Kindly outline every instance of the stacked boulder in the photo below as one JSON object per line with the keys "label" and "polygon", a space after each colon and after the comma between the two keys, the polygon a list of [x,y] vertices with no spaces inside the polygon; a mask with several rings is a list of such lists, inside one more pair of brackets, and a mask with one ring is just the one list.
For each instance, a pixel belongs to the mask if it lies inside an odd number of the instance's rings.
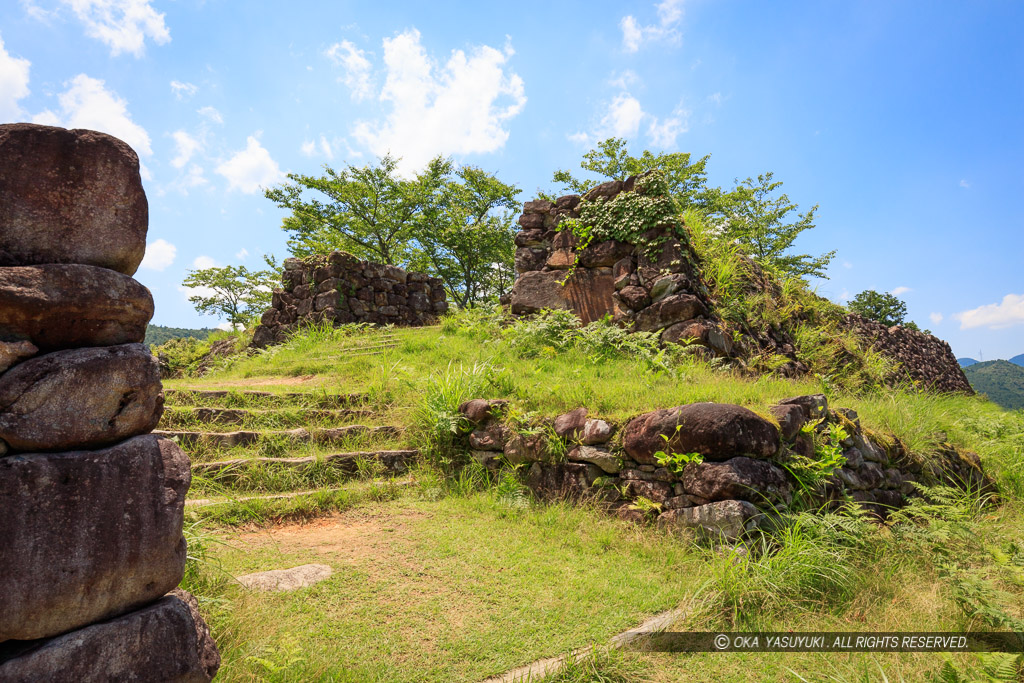
{"label": "stacked boulder", "polygon": [[144,256],[149,211],[135,153],[122,141],[101,133],[26,124],[0,125],[0,510],[0,681],[77,680],[209,681],[219,667],[219,657],[193,597],[176,589],[184,573],[186,545],[183,533],[184,500],[191,478],[189,459],[173,442],[151,435],[164,409],[158,364],[142,341],[154,307],[150,292],[131,277]]}
{"label": "stacked boulder", "polygon": [[362,261],[345,252],[335,251],[326,256],[311,256],[303,259],[289,258],[284,261],[283,288],[273,292],[272,305],[262,316],[261,323],[255,330],[252,345],[258,348],[281,342],[302,325],[324,321],[339,324],[362,322],[406,326],[418,326],[432,323],[438,315],[449,310],[442,280],[421,273],[409,272],[396,266]]}
{"label": "stacked boulder", "polygon": [[[578,208],[582,201],[607,202],[624,192],[635,192],[636,177],[623,181],[612,181],[596,186],[584,196],[566,195],[554,201],[538,200],[526,202],[518,223],[522,228],[515,238],[517,280],[510,294],[509,303],[513,314],[532,314],[544,309],[562,309],[575,311],[585,325],[610,314],[618,324],[629,324],[638,331],[659,333],[665,342],[692,340],[717,355],[728,356],[733,353],[732,340],[713,315],[706,287],[696,266],[697,258],[690,245],[674,236],[661,240],[659,246],[648,254],[632,244],[613,240],[590,244],[578,250],[577,238],[571,230],[558,230],[564,218],[579,218]],[[647,242],[657,241],[664,229],[655,227]]]}
{"label": "stacked boulder", "polygon": [[[543,498],[600,498],[624,518],[639,522],[656,514],[656,524],[673,532],[705,539],[734,541],[764,524],[776,512],[791,507],[798,490],[805,496],[803,504],[827,509],[851,500],[883,518],[918,492],[914,483],[968,487],[972,490],[995,491],[976,455],[947,445],[925,456],[910,454],[897,439],[874,434],[862,428],[856,413],[848,409],[830,410],[825,395],[808,395],[783,400],[764,415],[733,404],[697,403],[652,411],[633,418],[619,429],[603,420],[590,418],[583,407],[556,417],[549,429],[516,427],[502,422],[505,401],[477,399],[463,403],[459,410],[472,427],[466,438],[472,457],[494,471],[506,465],[526,467],[525,484]],[[824,480],[798,480],[803,465],[821,460],[820,447],[838,454],[833,470]]]}

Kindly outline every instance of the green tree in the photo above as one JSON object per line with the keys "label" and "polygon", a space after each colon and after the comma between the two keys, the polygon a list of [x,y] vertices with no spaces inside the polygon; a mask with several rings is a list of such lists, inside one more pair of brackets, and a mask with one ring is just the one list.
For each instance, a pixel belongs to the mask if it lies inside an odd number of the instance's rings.
{"label": "green tree", "polygon": [[710,154],[691,162],[691,155],[687,153],[653,153],[645,149],[638,158],[629,154],[627,141],[622,138],[610,138],[598,143],[596,148],[586,152],[580,165],[582,169],[598,176],[598,180],[578,179],[568,170],[558,170],[553,177],[553,181],[562,185],[567,191],[582,195],[598,184],[610,180],[624,180],[631,176],[657,169],[662,171],[673,196],[683,208],[694,206],[707,211],[716,210],[722,193],[719,189],[708,188],[706,184],[706,169]]}
{"label": "green tree", "polygon": [[411,242],[425,210],[433,200],[443,181],[451,173],[451,163],[438,157],[430,162],[423,172],[411,179],[402,178],[397,172],[398,160],[386,154],[374,165],[359,167],[348,164],[340,172],[326,165],[322,177],[288,173],[289,182],[265,191],[265,196],[292,213],[283,220],[282,228],[291,234],[288,244],[292,254],[299,257],[336,250],[344,250],[364,259],[395,265],[407,261]]}
{"label": "green tree", "polygon": [[756,182],[749,177],[723,200],[724,237],[741,243],[749,254],[762,265],[783,276],[813,276],[827,279],[826,269],[837,253],[833,250],[819,256],[790,253],[795,240],[802,232],[814,228],[816,205],[806,212],[792,217],[799,207],[784,193],[774,196],[782,181],[773,181],[773,172],[758,175]]}
{"label": "green tree", "polygon": [[879,322],[887,326],[903,325],[906,314],[906,304],[897,297],[889,293],[880,293],[874,290],[866,290],[856,295],[853,300],[849,302],[848,307],[851,311],[866,318]]}
{"label": "green tree", "polygon": [[417,233],[411,266],[428,272],[442,279],[451,298],[461,307],[469,307],[486,299],[498,297],[509,290],[514,280],[514,238],[518,228],[514,221],[518,205],[516,197],[521,191],[514,186],[503,183],[494,176],[477,167],[463,166],[442,181],[428,206],[424,209],[424,219]]}
{"label": "green tree", "polygon": [[227,266],[187,271],[183,285],[196,291],[189,299],[200,314],[213,315],[225,319],[234,326],[249,326],[270,306],[273,289],[280,284],[280,275],[274,257],[264,257],[269,269],[265,270],[251,271],[244,266]]}

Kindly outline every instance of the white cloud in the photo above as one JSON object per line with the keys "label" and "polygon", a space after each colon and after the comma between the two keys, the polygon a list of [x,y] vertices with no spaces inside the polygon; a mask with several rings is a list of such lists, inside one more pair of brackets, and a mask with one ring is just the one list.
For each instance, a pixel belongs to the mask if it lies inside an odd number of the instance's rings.
{"label": "white cloud", "polygon": [[913,290],[909,287],[903,286],[899,286],[890,291],[890,293],[895,296],[899,296],[906,293],[907,293]]}
{"label": "white cloud", "polygon": [[249,253],[246,248],[242,248],[240,251],[235,254],[236,259],[241,260],[245,260]]}
{"label": "white cloud", "polygon": [[223,124],[224,121],[222,116],[218,110],[211,106],[205,106],[196,111],[200,114],[200,115],[214,123],[219,124]]}
{"label": "white cloud", "polygon": [[200,255],[193,260],[193,268],[198,269],[206,269],[216,267],[216,261],[211,257],[204,255]]}
{"label": "white cloud", "polygon": [[140,265],[141,268],[159,271],[163,271],[173,263],[176,257],[177,250],[176,246],[161,238],[149,243],[147,246],[144,258]]}
{"label": "white cloud", "polygon": [[301,146],[301,151],[305,156],[310,157],[314,156],[316,153],[316,145],[315,141],[305,141]]}
{"label": "white cloud", "polygon": [[981,327],[986,327],[992,329],[1001,329],[1024,323],[1024,294],[1006,294],[1001,303],[984,305],[977,308],[962,312],[953,315],[954,318],[960,321],[960,329],[971,329]]}
{"label": "white cloud", "polygon": [[715,92],[707,97],[708,101],[717,105],[721,105],[722,100],[722,96],[720,92]]}
{"label": "white cloud", "polygon": [[179,175],[177,179],[168,185],[168,189],[174,190],[179,192],[183,195],[188,195],[190,189],[207,185],[209,181],[205,176],[203,167],[197,164],[191,164],[185,173]]}
{"label": "white cloud", "polygon": [[350,89],[352,98],[357,101],[367,99],[373,96],[374,89],[370,79],[371,64],[366,57],[366,53],[347,40],[343,40],[327,49],[324,54],[336,64],[344,69],[344,75],[338,79]]}
{"label": "white cloud", "polygon": [[627,15],[619,22],[623,35],[623,49],[627,52],[637,52],[644,43],[663,41],[673,44],[679,44],[681,36],[676,27],[682,18],[683,12],[683,0],[664,0],[656,6],[658,17],[658,24],[642,26],[633,15]]}
{"label": "white cloud", "polygon": [[970,188],[971,186],[970,182],[965,179],[961,179],[958,185],[962,188]]}
{"label": "white cloud", "polygon": [[839,301],[844,302],[851,300],[851,294],[848,289],[843,289],[839,296]]}
{"label": "white cloud", "polygon": [[443,65],[430,58],[421,44],[419,31],[412,29],[383,41],[384,59],[387,76],[378,100],[391,105],[391,110],[384,120],[358,122],[352,132],[356,140],[378,156],[390,152],[403,156],[400,171],[407,173],[420,169],[432,158],[438,155],[482,153],[492,152],[502,148],[510,135],[503,125],[520,112],[526,101],[522,78],[505,67],[514,53],[508,45],[503,51],[484,45],[476,47],[467,55],[463,50],[454,50]]}
{"label": "white cloud", "polygon": [[33,117],[33,122],[51,125],[59,125],[69,128],[87,128],[109,133],[129,144],[141,156],[148,156],[152,154],[149,135],[144,128],[132,121],[127,109],[127,102],[112,91],[106,89],[104,81],[80,74],[65,84],[67,90],[59,95],[60,114],[47,110]]}
{"label": "white cloud", "polygon": [[846,269],[851,269],[853,268],[853,264],[851,262],[847,261],[843,261],[842,263],[842,267]]}
{"label": "white cloud", "polygon": [[180,100],[194,96],[197,91],[197,86],[190,83],[173,80],[169,83],[173,93],[178,100]]}
{"label": "white cloud", "polygon": [[613,72],[608,81],[609,85],[625,90],[629,90],[629,87],[640,82],[639,76],[632,70],[627,69],[619,73]]}
{"label": "white cloud", "polygon": [[944,317],[941,313],[934,312],[929,314],[929,318],[932,323],[933,324],[937,325],[943,321]]}
{"label": "white cloud", "polygon": [[171,40],[169,31],[164,21],[164,14],[157,12],[151,5],[149,0],[62,0],[84,24],[88,36],[99,40],[110,47],[111,55],[115,56],[123,52],[129,52],[138,58],[144,53],[146,37],[158,44],[165,44]]}
{"label": "white cloud", "polygon": [[646,123],[646,135],[653,145],[659,147],[675,147],[678,136],[689,131],[689,112],[680,106],[675,109],[672,116],[662,119],[644,111],[640,101],[628,92],[623,92],[616,95],[609,103],[602,105],[604,112],[600,119],[590,132],[578,132],[568,135],[568,140],[584,145],[590,145],[593,141],[613,137],[636,139],[642,126]]}
{"label": "white cloud", "polygon": [[0,36],[0,122],[10,122],[17,121],[24,115],[18,101],[29,95],[29,80],[30,60],[11,56],[5,49],[2,38]]}
{"label": "white cloud", "polygon": [[329,161],[334,159],[334,147],[338,145],[337,138],[333,143],[327,139],[324,135],[321,135],[318,141],[305,141],[301,146],[301,152],[308,157],[313,157],[319,153]]}
{"label": "white cloud", "polygon": [[201,150],[202,146],[198,140],[183,130],[177,130],[172,135],[175,142],[177,153],[170,163],[174,168],[181,169],[189,162],[195,152]]}
{"label": "white cloud", "polygon": [[235,153],[232,157],[218,166],[215,171],[226,178],[229,184],[229,189],[237,189],[246,194],[253,194],[257,192],[263,187],[267,187],[283,179],[284,175],[277,164],[255,136],[248,136],[246,149]]}

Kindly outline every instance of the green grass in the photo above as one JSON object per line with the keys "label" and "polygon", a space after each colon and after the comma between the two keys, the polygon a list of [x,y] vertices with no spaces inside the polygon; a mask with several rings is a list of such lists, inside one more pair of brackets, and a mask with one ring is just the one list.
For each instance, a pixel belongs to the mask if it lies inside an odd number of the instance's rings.
{"label": "green grass", "polygon": [[[285,401],[285,412],[313,406],[327,393],[367,392],[368,406],[405,419],[407,444],[432,452],[436,464],[449,465],[458,402],[474,397],[509,398],[511,418],[528,425],[580,406],[619,425],[643,411],[698,401],[737,402],[762,413],[781,397],[826,392],[832,406],[854,408],[867,429],[896,435],[918,454],[947,442],[976,451],[1001,488],[1001,505],[994,507],[941,491],[882,528],[851,516],[790,515],[777,532],[752,542],[745,556],[686,545],[649,528],[636,528],[591,508],[536,504],[509,476],[489,483],[479,468],[419,467],[413,473],[414,487],[399,487],[376,478],[345,482],[315,468],[295,481],[273,471],[256,476],[243,490],[285,490],[342,486],[342,490],[278,500],[237,501],[191,510],[196,541],[187,586],[199,593],[224,657],[222,680],[474,681],[532,661],[606,641],[652,614],[682,605],[687,608],[686,630],[736,629],[878,631],[1012,628],[1024,618],[1024,412],[1006,412],[983,398],[844,388],[830,379],[757,377],[684,353],[660,355],[650,347],[620,348],[599,330],[563,342],[543,329],[512,329],[491,313],[450,317],[441,327],[357,332],[362,341],[386,333],[397,342],[381,355],[344,357],[351,334],[319,331],[266,355],[236,360],[205,378],[167,382],[172,387],[252,389],[305,394]],[[693,654],[622,653],[581,662],[551,681],[798,680],[922,680],[939,675],[947,661],[935,654]],[[228,576],[310,562],[330,563],[336,572],[327,582],[290,594],[249,594],[230,582]],[[200,458],[323,453],[271,444],[256,449],[198,454]],[[992,661],[975,655],[956,655],[950,665],[964,676],[978,674]],[[198,480],[192,498],[234,494]],[[267,410],[274,403],[236,396],[223,402]],[[317,373],[311,381],[295,382],[295,366]],[[278,527],[281,520],[310,520],[309,527]]]}

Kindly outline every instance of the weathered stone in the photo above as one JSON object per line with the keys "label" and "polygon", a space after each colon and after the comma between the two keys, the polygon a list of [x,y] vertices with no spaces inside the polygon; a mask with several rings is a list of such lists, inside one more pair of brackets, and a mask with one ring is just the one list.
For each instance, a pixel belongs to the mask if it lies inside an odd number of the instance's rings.
{"label": "weathered stone", "polygon": [[657,331],[676,323],[695,318],[706,314],[706,309],[704,305],[696,296],[689,294],[676,294],[667,297],[643,310],[637,316],[636,327],[638,331]]}
{"label": "weathered stone", "polygon": [[278,592],[295,590],[313,585],[330,577],[333,569],[328,565],[318,564],[307,564],[288,569],[267,571],[242,575],[237,577],[238,583],[247,588],[267,592]]}
{"label": "weathered stone", "polygon": [[35,266],[0,268],[0,339],[11,341],[29,340],[44,351],[87,346],[104,346],[143,341],[147,325],[153,314],[153,300],[149,290],[132,278],[109,269],[83,265],[52,264]]}
{"label": "weathered stone", "polygon": [[621,469],[621,461],[610,453],[607,449],[593,447],[584,445],[572,449],[567,456],[569,460],[573,461],[588,462],[597,466],[606,473],[613,474],[618,473]]}
{"label": "weathered stone", "polygon": [[524,229],[543,229],[545,216],[541,214],[531,213],[525,213],[519,216],[518,221],[519,226]]}
{"label": "weathered stone", "polygon": [[573,194],[559,197],[555,203],[556,208],[565,211],[573,211],[579,204],[582,198],[578,195]]}
{"label": "weathered stone", "polygon": [[804,408],[798,405],[790,404],[788,405],[776,405],[769,408],[769,412],[779,421],[781,435],[784,440],[791,441],[800,431],[807,420],[806,414]]}
{"label": "weathered stone", "polygon": [[565,270],[571,268],[576,262],[576,252],[562,249],[552,251],[545,261],[545,265],[549,268],[560,270]]}
{"label": "weathered stone", "polygon": [[37,354],[39,350],[35,345],[28,341],[10,342],[6,342],[0,341],[0,373],[4,372],[14,365]]}
{"label": "weathered stone", "polygon": [[470,433],[469,438],[469,444],[471,449],[483,451],[502,451],[505,444],[505,437],[504,430],[501,424],[497,423],[492,423],[483,428],[477,429]]}
{"label": "weathered stone", "polygon": [[162,414],[163,398],[158,361],[142,343],[115,346],[58,351],[25,361],[0,376],[0,437],[16,450],[65,450],[105,446],[154,429]]}
{"label": "weathered stone", "polygon": [[534,213],[543,214],[549,212],[556,207],[552,201],[538,199],[536,200],[529,201],[524,204],[524,213]]}
{"label": "weathered stone", "polygon": [[792,501],[792,488],[782,469],[769,462],[743,457],[736,457],[720,463],[690,463],[684,468],[682,480],[687,493],[713,501],[735,499],[751,501],[756,503],[781,501],[788,504]]}
{"label": "weathered stone", "polygon": [[647,292],[644,288],[637,286],[630,285],[624,287],[618,292],[618,296],[627,307],[634,311],[640,311],[650,305],[650,298]]}
{"label": "weathered stone", "polygon": [[619,260],[613,266],[613,278],[615,288],[618,292],[630,284],[630,277],[633,273],[634,269],[633,257],[629,256]]}
{"label": "weathered stone", "polygon": [[579,316],[585,325],[613,312],[613,301],[614,285],[610,270],[606,271],[594,269],[577,269],[563,286],[566,274],[560,271],[536,271],[524,273],[518,278],[512,290],[511,309],[514,314],[536,313],[545,308],[571,310]]}
{"label": "weathered stone", "polygon": [[554,431],[559,437],[571,439],[576,438],[582,430],[586,422],[587,410],[584,406],[556,417],[554,421]]}
{"label": "weathered stone", "polygon": [[705,505],[669,510],[658,516],[657,526],[670,532],[686,536],[695,535],[698,539],[713,541],[736,541],[759,526],[761,515],[755,506],[746,501],[730,500],[709,503]]}
{"label": "weathered stone", "polygon": [[520,248],[525,247],[546,247],[545,234],[545,230],[541,229],[530,229],[524,230],[517,233],[514,239],[515,245]]}
{"label": "weathered stone", "polygon": [[814,394],[794,397],[785,399],[778,402],[778,405],[798,405],[803,409],[807,420],[819,420],[824,417],[828,412],[828,402],[826,397],[822,394]]}
{"label": "weathered stone", "polygon": [[461,403],[457,410],[466,417],[473,424],[478,425],[499,415],[504,406],[508,404],[508,400],[498,399],[494,400],[482,399],[474,399]]}
{"label": "weathered stone", "polygon": [[625,496],[634,498],[642,497],[656,503],[664,503],[668,498],[672,497],[674,492],[672,486],[667,482],[651,480],[630,479],[625,481]]}
{"label": "weathered stone", "polygon": [[512,434],[506,441],[503,451],[506,459],[509,463],[514,465],[547,460],[548,455],[547,442],[544,436],[540,434]]}
{"label": "weathered stone", "polygon": [[746,408],[729,404],[697,403],[674,408],[658,410],[638,416],[626,425],[623,432],[623,445],[630,457],[640,463],[655,464],[654,453],[661,450],[679,453],[700,453],[706,460],[721,461],[740,455],[770,459],[779,449],[779,434],[774,425]]}
{"label": "weathered stone", "polygon": [[220,666],[220,658],[207,626],[201,618],[195,598],[184,591],[176,590],[153,604],[105,622],[94,624],[44,641],[11,642],[0,645],[0,679],[8,683],[35,683],[41,681],[74,681],[78,683],[105,683],[113,681],[162,681],[178,683],[206,683],[212,680]]}
{"label": "weathered stone", "polygon": [[175,443],[150,435],[136,437],[104,450],[10,455],[0,458],[0,497],[4,512],[0,517],[0,538],[4,539],[0,562],[0,638],[24,640],[51,636],[129,611],[154,600],[175,587],[183,576],[186,549],[182,531],[184,501],[191,477],[188,458]]}
{"label": "weathered stone", "polygon": [[600,198],[609,198],[613,197],[621,192],[623,185],[622,181],[614,180],[600,184],[593,188],[584,195],[584,198],[589,201],[594,201]]}
{"label": "weathered stone", "polygon": [[693,320],[685,321],[668,327],[662,332],[661,339],[663,343],[678,343],[682,340],[690,340],[713,351],[717,356],[732,356],[734,346],[731,338],[723,332],[720,325],[701,318]]}
{"label": "weathered stone", "polygon": [[0,267],[61,263],[85,264],[107,268],[130,275],[136,271],[144,255],[148,221],[148,204],[142,187],[137,154],[125,143],[109,135],[94,131],[17,123],[0,125],[0,237]]}
{"label": "weathered stone", "polygon": [[596,493],[592,486],[599,476],[603,476],[601,469],[593,464],[568,462],[551,465],[535,462],[529,469],[526,479],[526,485],[539,496],[548,499],[579,499]]}
{"label": "weathered stone", "polygon": [[637,467],[629,466],[621,470],[619,474],[620,478],[624,480],[633,479],[648,481],[654,481],[675,482],[678,478],[666,468],[662,467],[656,468],[651,465],[642,465]]}
{"label": "weathered stone", "polygon": [[606,443],[611,439],[612,433],[612,426],[603,420],[597,419],[588,419],[584,424],[583,428],[579,435],[580,442],[585,445],[593,445]]}
{"label": "weathered stone", "polygon": [[632,245],[614,240],[608,240],[589,245],[579,253],[579,265],[584,268],[605,267],[611,267],[621,259],[630,255],[634,249]]}

